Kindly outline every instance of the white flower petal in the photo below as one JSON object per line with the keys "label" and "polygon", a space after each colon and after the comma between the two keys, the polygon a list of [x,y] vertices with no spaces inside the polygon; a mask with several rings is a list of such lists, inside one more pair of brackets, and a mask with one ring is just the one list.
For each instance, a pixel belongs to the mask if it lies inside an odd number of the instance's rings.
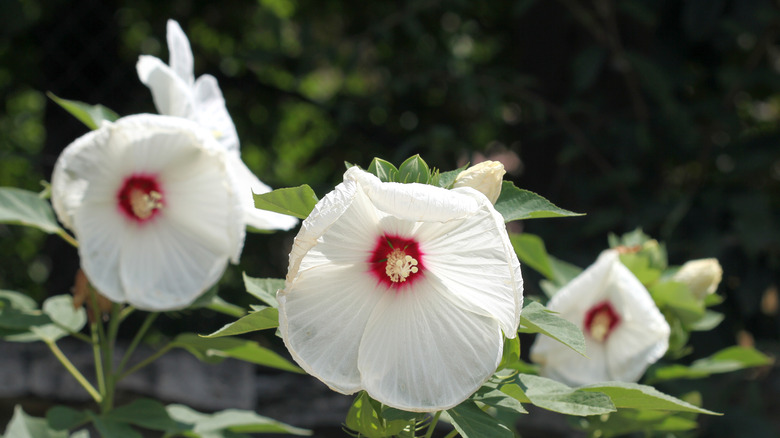
{"label": "white flower petal", "polygon": [[212,75],[203,75],[198,78],[192,89],[195,109],[196,109],[194,117],[195,121],[210,130],[221,145],[229,152],[239,155],[239,141],[234,123],[227,110],[224,98],[216,80]]}
{"label": "white flower petal", "polygon": [[191,89],[171,68],[156,57],[145,55],[141,55],[136,67],[140,80],[151,90],[155,106],[160,114],[192,119],[195,115],[193,96]]}
{"label": "white flower petal", "polygon": [[382,294],[375,287],[369,277],[349,266],[330,265],[324,264],[301,273],[295,283],[277,294],[279,302],[280,332],[292,356],[300,366],[335,390],[347,394],[353,393],[361,388],[357,364],[360,341],[367,321]]}
{"label": "white flower petal", "polygon": [[649,365],[654,363],[663,356],[668,348],[669,326],[664,321],[663,325],[657,324],[646,326],[639,324],[625,324],[615,329],[606,342],[606,359],[610,380],[637,382]]}
{"label": "white flower petal", "polygon": [[358,364],[364,388],[373,397],[392,407],[413,411],[432,411],[448,409],[460,403],[475,391],[493,374],[501,359],[503,343],[499,326],[493,319],[473,314],[453,304],[433,288],[418,282],[411,290],[395,294],[385,293],[370,318],[360,345]]}
{"label": "white flower petal", "polygon": [[239,187],[239,191],[244,210],[246,224],[257,229],[264,230],[271,230],[275,229],[284,230],[289,230],[298,224],[298,219],[294,217],[260,209],[255,208],[254,203],[254,194],[258,194],[267,193],[271,191],[270,187],[260,181],[247,167],[237,154],[230,154],[228,159],[232,168],[232,172],[236,177]]}
{"label": "white flower petal", "polygon": [[167,40],[169,51],[169,64],[178,77],[182,79],[187,86],[191,87],[194,81],[193,55],[189,41],[179,24],[176,20],[169,19],[167,22]]}

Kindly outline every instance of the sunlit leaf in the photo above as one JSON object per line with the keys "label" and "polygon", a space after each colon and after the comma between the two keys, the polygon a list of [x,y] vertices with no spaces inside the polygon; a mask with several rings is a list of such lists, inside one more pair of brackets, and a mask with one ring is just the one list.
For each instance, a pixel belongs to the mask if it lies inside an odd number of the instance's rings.
{"label": "sunlit leaf", "polygon": [[278,307],[278,302],[276,299],[276,292],[280,289],[284,288],[285,280],[283,279],[269,278],[256,278],[250,277],[244,273],[243,278],[247,292],[272,307]]}
{"label": "sunlit leaf", "polygon": [[436,181],[436,185],[440,187],[446,188],[450,188],[454,183],[458,175],[465,170],[468,166],[468,164],[457,169],[445,172],[438,173],[438,181]]}
{"label": "sunlit leaf", "polygon": [[318,201],[318,198],[310,186],[304,184],[297,187],[277,189],[267,193],[259,194],[254,194],[255,208],[271,211],[296,217],[300,219],[305,219],[311,212]]}
{"label": "sunlit leaf", "polygon": [[555,278],[551,263],[543,241],[540,237],[532,234],[526,233],[519,234],[511,233],[510,240],[519,260],[523,263],[541,274],[551,280]]}
{"label": "sunlit leaf", "polygon": [[381,181],[386,182],[393,182],[397,181],[398,175],[398,169],[391,163],[385,160],[378,158],[374,158],[367,169],[369,173],[376,175]]}
{"label": "sunlit leaf", "polygon": [[47,96],[64,109],[83,123],[92,130],[97,129],[104,120],[113,122],[119,118],[118,114],[102,105],[91,105],[79,101],[62,99],[50,92],[47,92]]}
{"label": "sunlit leaf", "polygon": [[278,327],[278,309],[271,307],[266,307],[262,309],[249,314],[234,322],[227,324],[218,330],[204,337],[211,338],[236,335],[259,330],[263,330]]}
{"label": "sunlit leaf", "polygon": [[570,415],[581,416],[605,414],[616,410],[615,406],[608,395],[602,393],[586,391],[571,388],[564,384],[544,377],[525,374],[519,374],[513,379],[511,384],[501,385],[500,390],[524,403],[531,403],[539,407],[549,410]]}
{"label": "sunlit leaf", "polygon": [[663,393],[650,386],[635,383],[625,382],[609,382],[607,383],[590,385],[580,388],[581,391],[607,394],[617,408],[622,408],[690,412],[702,414],[719,415],[718,413],[701,408],[684,401]]}
{"label": "sunlit leaf", "polygon": [[295,427],[255,413],[251,411],[232,409],[224,410],[211,414],[201,413],[187,406],[178,404],[167,405],[166,409],[171,418],[180,423],[186,425],[187,431],[183,436],[194,437],[223,438],[237,438],[235,433],[268,433],[291,434],[303,436],[312,435],[311,431]]}
{"label": "sunlit leaf", "polygon": [[61,232],[50,203],[34,192],[11,187],[0,187],[0,223],[20,225],[28,226],[37,228],[49,234],[55,234]]}
{"label": "sunlit leaf", "polygon": [[47,299],[43,304],[42,309],[43,314],[50,320],[48,322],[41,320],[46,323],[33,325],[29,327],[29,332],[5,337],[8,341],[25,342],[44,340],[45,341],[55,341],[72,333],[78,332],[86,325],[87,319],[86,312],[84,307],[74,308],[72,295],[57,295]]}
{"label": "sunlit leaf", "polygon": [[68,438],[68,431],[61,431],[51,428],[46,419],[33,417],[26,414],[20,405],[15,406],[13,416],[8,424],[3,436],[6,438]]}
{"label": "sunlit leaf", "polygon": [[754,367],[772,365],[773,360],[759,351],[750,347],[732,346],[719,351],[711,356],[694,361],[690,366],[675,364],[653,368],[648,374],[648,381],[654,382],[684,378],[689,379],[703,378],[715,374],[731,372]]}
{"label": "sunlit leaf", "polygon": [[504,218],[505,222],[528,219],[560,217],[579,216],[584,214],[569,211],[556,206],[546,199],[535,193],[516,187],[513,182],[504,181],[502,185],[501,193],[495,204],[495,208]]}
{"label": "sunlit leaf", "polygon": [[430,179],[430,168],[419,155],[414,155],[403,162],[399,167],[397,181],[403,183],[420,183],[427,184]]}
{"label": "sunlit leaf", "polygon": [[531,301],[522,309],[520,320],[521,327],[520,331],[527,333],[539,333],[550,337],[558,341],[571,348],[582,355],[586,356],[584,335],[578,326],[556,315],[555,313],[548,310],[539,303]]}
{"label": "sunlit leaf", "polygon": [[181,333],[171,343],[173,347],[185,349],[202,361],[208,363],[215,363],[227,358],[233,358],[268,367],[299,373],[304,373],[301,369],[273,351],[264,347],[253,341],[230,337],[206,338],[190,333]]}

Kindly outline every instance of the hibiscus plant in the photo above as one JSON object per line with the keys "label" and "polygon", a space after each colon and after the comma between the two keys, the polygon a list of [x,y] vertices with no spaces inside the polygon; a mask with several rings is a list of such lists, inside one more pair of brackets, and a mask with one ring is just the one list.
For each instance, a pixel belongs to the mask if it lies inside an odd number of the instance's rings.
{"label": "hibiscus plant", "polygon": [[[698,414],[715,415],[697,393],[666,394],[649,385],[764,365],[770,360],[756,349],[734,346],[685,366],[678,362],[690,352],[689,333],[713,329],[723,317],[709,308],[721,301],[716,292],[722,273],[716,259],[704,259],[669,267],[663,245],[640,231],[609,237],[609,247],[585,270],[549,255],[540,236],[507,232],[507,222],[578,215],[505,180],[502,164],[488,161],[445,172],[431,167],[418,154],[397,165],[376,157],[366,168],[347,162],[342,182],[320,199],[309,185],[271,190],[241,160],[238,136],[214,76],[194,77],[191,45],[177,22],[168,21],[169,64],[143,55],[136,66],[140,81],[149,87],[158,113],[120,116],[105,107],[50,97],[93,130],[66,146],[56,162],[50,185],[41,194],[9,187],[0,188],[0,223],[28,226],[59,236],[79,249],[80,266],[73,295],[53,295],[40,305],[22,292],[0,290],[0,339],[13,342],[43,342],[94,401],[93,407],[81,410],[56,405],[44,418],[29,417],[19,406],[5,432],[6,437],[86,437],[90,428],[104,437],[141,437],[138,429],[158,431],[168,437],[239,437],[254,433],[308,435],[312,432],[246,411],[200,413],[186,406],[141,398],[119,407],[115,402],[116,383],[178,347],[208,363],[233,358],[289,372],[308,373],[339,393],[356,395],[343,424],[346,434],[364,437],[430,437],[444,430],[447,437],[514,437],[529,404],[578,419],[570,424],[598,437],[642,431],[648,434],[694,430]],[[286,279],[244,277],[247,293],[259,301],[247,309],[221,300],[215,288],[230,263],[238,263],[247,231],[289,230],[301,224],[290,249]],[[152,355],[139,360],[134,354],[161,312],[208,308],[236,319],[212,334],[180,332]],[[94,353],[94,381],[72,363],[56,343],[68,335],[86,343]],[[114,349],[121,324],[134,312],[146,315],[122,357],[115,362]],[[276,329],[291,358],[242,337],[245,333]],[[545,297],[524,296],[523,269],[538,271]],[[536,335],[528,362],[521,358],[520,336]]]}

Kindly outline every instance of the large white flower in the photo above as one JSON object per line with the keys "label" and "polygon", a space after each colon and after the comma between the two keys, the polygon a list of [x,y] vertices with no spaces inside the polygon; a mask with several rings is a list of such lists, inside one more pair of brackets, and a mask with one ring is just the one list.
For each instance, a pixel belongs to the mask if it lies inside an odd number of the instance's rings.
{"label": "large white flower", "polygon": [[241,197],[245,210],[245,220],[247,225],[259,229],[290,229],[299,222],[296,218],[255,208],[252,193],[258,194],[270,192],[271,188],[259,180],[243,162],[240,156],[239,141],[234,124],[227,110],[223,96],[216,79],[210,75],[204,75],[195,80],[193,70],[193,55],[189,41],[178,23],[172,19],[167,21],[167,39],[170,55],[169,66],[156,57],[145,55],[140,56],[137,65],[137,70],[140,80],[151,90],[156,107],[161,114],[185,118],[196,122],[211,132],[228,153],[229,161],[241,188]]}
{"label": "large white flower", "polygon": [[236,190],[236,184],[229,172],[226,154],[210,134],[193,122],[173,117],[143,114],[123,118],[84,135],[66,147],[56,162],[52,179],[52,203],[60,221],[73,232],[78,240],[82,267],[92,283],[99,291],[114,302],[126,302],[145,310],[171,310],[187,306],[220,278],[229,259],[236,263],[243,247],[244,234],[243,209]]}
{"label": "large white flower", "polygon": [[374,398],[390,406],[411,411],[433,411],[454,407],[478,389],[495,371],[502,357],[503,335],[515,338],[522,304],[522,281],[519,262],[511,247],[502,218],[485,196],[470,187],[449,190],[422,184],[383,183],[374,176],[353,166],[345,173],[343,182],[320,200],[295,239],[284,290],[278,291],[280,332],[294,359],[307,371],[337,391],[348,394],[364,389]]}
{"label": "large white flower", "polygon": [[574,386],[606,381],[638,381],[648,366],[658,360],[667,351],[670,332],[670,327],[643,285],[620,261],[618,251],[608,249],[600,255],[596,262],[571,281],[552,297],[546,308],[559,313],[562,317],[578,325],[585,335],[587,357],[583,357],[566,346],[546,336],[538,336],[531,348],[531,359],[541,365],[541,374]]}

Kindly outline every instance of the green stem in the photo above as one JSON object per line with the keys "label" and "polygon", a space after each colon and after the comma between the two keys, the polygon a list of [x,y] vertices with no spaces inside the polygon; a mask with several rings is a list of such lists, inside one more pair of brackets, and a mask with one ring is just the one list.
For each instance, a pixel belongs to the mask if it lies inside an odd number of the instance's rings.
{"label": "green stem", "polygon": [[121,308],[121,304],[113,303],[107,332],[104,344],[104,361],[106,377],[106,389],[105,396],[101,405],[101,410],[104,414],[112,409],[115,390],[115,385],[117,380],[114,372],[113,361],[113,354],[115,347],[116,339],[120,322],[119,315]]}
{"label": "green stem", "polygon": [[128,305],[122,309],[118,317],[119,323],[123,322],[126,318],[136,310],[135,307],[131,306],[132,305]]}
{"label": "green stem", "polygon": [[101,403],[103,399],[101,395],[78,370],[69,360],[59,348],[54,340],[43,340],[49,347],[55,356],[60,362],[70,373],[87,391],[97,403]]}
{"label": "green stem", "polygon": [[153,312],[148,314],[126,351],[117,368],[117,373],[122,373],[126,365],[132,354],[158,315],[160,313]]}
{"label": "green stem", "polygon": [[69,234],[63,229],[59,228],[61,229],[58,229],[57,234],[67,242],[73,246],[77,248],[78,248],[79,245],[77,241]]}
{"label": "green stem", "polygon": [[434,415],[432,420],[430,424],[428,426],[427,432],[424,437],[425,438],[431,438],[435,428],[436,424],[437,424],[442,413],[442,411],[437,411]]}
{"label": "green stem", "polygon": [[448,434],[443,438],[453,438],[457,436],[458,435],[458,431],[455,429],[454,429]]}
{"label": "green stem", "polygon": [[100,393],[104,395],[106,390],[105,377],[103,371],[103,363],[100,351],[100,339],[97,326],[101,323],[97,321],[90,324],[91,340],[96,376]]}
{"label": "green stem", "polygon": [[168,351],[173,348],[173,344],[169,344],[164,347],[145,359],[134,366],[130,369],[124,372],[118,376],[117,381],[122,379],[130,375],[148,365],[152,363]]}

